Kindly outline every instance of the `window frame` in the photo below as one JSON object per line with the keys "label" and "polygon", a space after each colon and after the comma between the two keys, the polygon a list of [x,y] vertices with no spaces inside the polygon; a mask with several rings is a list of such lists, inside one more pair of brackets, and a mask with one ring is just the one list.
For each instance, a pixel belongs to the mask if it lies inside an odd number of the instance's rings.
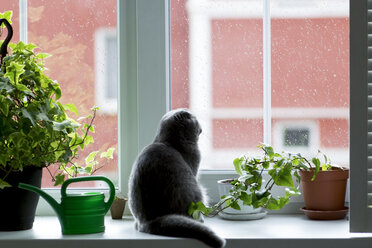
{"label": "window frame", "polygon": [[119,109],[118,113],[119,137],[119,191],[126,196],[128,192],[128,182],[132,166],[139,152],[147,145],[153,142],[160,118],[170,109],[170,55],[169,48],[170,44],[169,23],[169,0],[154,0],[150,1],[142,0],[132,0],[122,1],[118,0],[118,31],[119,57],[118,61],[119,71]]}

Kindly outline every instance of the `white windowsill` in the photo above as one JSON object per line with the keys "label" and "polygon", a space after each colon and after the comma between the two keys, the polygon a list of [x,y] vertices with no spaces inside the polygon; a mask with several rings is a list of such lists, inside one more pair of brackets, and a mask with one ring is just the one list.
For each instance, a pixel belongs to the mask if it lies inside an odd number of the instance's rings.
{"label": "white windowsill", "polygon": [[[315,248],[328,247],[351,247],[355,248],[364,247],[371,247],[372,241],[372,233],[349,233],[349,224],[347,220],[327,221],[313,221],[309,220],[303,215],[268,215],[264,219],[251,221],[229,221],[223,220],[217,217],[210,219],[206,219],[205,224],[209,226],[218,234],[227,240],[227,247],[287,247]],[[108,216],[105,220],[106,231],[103,233],[83,235],[62,235],[59,223],[56,217],[36,217],[33,229],[25,231],[11,232],[0,232],[0,247],[5,247],[10,248],[17,247],[35,247],[42,248],[47,247],[60,248],[88,247],[93,248],[98,247],[102,248],[131,247],[141,248],[174,247],[181,248],[185,247],[201,248],[206,246],[198,241],[190,239],[173,238],[151,235],[135,231],[133,225],[133,220],[129,218],[121,220],[113,220]]]}

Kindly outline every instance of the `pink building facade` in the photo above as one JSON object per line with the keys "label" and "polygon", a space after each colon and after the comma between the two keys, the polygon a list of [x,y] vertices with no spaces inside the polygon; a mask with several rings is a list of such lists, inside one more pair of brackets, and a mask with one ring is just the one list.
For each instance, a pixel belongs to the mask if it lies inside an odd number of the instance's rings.
{"label": "pink building facade", "polygon": [[[203,125],[201,144],[203,159],[201,167],[205,169],[233,169],[232,159],[243,154],[253,154],[257,152],[256,145],[264,141],[263,114],[263,70],[263,32],[262,1],[194,0],[170,0],[171,56],[171,108],[189,107],[200,118]],[[271,142],[275,149],[301,151],[304,155],[315,154],[320,148],[338,163],[348,167],[349,125],[349,33],[348,1],[336,0],[334,8],[325,8],[322,0],[310,1],[302,7],[295,0],[284,6],[282,1],[272,0],[271,15]],[[41,51],[53,54],[45,62],[50,76],[61,84],[63,94],[62,103],[73,103],[78,107],[80,116],[88,115],[90,107],[97,105],[102,109],[95,123],[96,127],[95,142],[91,148],[82,154],[82,158],[92,150],[117,147],[117,90],[116,65],[117,61],[116,38],[116,0],[70,0],[66,1],[28,0],[28,41],[37,44]],[[0,7],[0,12],[13,10],[14,42],[18,40],[19,14],[18,0],[5,0]],[[103,171],[115,181],[117,180],[117,155]],[[44,177],[43,186],[51,185],[50,178]]]}

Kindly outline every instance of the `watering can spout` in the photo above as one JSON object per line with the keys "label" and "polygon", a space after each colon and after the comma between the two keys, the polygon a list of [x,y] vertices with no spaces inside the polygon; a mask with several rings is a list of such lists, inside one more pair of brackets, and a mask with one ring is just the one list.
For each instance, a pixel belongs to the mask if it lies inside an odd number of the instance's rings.
{"label": "watering can spout", "polygon": [[19,183],[18,187],[22,189],[28,190],[33,192],[39,195],[45,199],[52,207],[56,213],[60,221],[64,220],[63,219],[62,217],[63,213],[63,210],[60,204],[48,194],[39,188],[32,185],[27,184],[23,183]]}

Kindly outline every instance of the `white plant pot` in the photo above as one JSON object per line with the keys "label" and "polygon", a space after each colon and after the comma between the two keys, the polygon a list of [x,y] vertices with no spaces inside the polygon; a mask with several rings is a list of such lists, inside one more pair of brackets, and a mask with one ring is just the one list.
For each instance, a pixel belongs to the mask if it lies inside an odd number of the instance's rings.
{"label": "white plant pot", "polygon": [[[236,210],[232,208],[226,208],[226,209],[222,211],[227,214],[239,215],[252,214],[256,214],[262,212],[262,208],[255,208],[252,206],[243,205],[243,202],[240,200],[238,200],[238,203],[241,208],[241,210]],[[225,195],[229,194],[229,191],[232,187],[233,186],[229,183],[233,180],[229,179],[225,179],[217,181],[218,185],[218,189],[220,197],[223,195]],[[225,204],[221,207],[225,207],[227,205]]]}

